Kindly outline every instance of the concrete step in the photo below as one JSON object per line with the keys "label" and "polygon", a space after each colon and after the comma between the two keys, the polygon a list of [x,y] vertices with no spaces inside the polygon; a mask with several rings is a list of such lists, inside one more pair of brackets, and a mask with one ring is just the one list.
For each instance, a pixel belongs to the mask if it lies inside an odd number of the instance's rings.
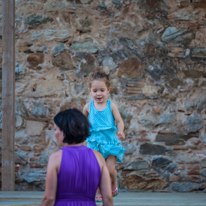
{"label": "concrete step", "polygon": [[[206,204],[206,194],[204,193],[160,193],[144,192],[146,193],[140,192],[121,192],[118,196],[114,198],[114,206],[205,206]],[[39,206],[43,195],[43,192],[34,192],[30,191],[28,192],[16,191],[14,192],[0,192],[0,206]],[[97,203],[97,206],[101,206],[103,204],[101,203]]]}

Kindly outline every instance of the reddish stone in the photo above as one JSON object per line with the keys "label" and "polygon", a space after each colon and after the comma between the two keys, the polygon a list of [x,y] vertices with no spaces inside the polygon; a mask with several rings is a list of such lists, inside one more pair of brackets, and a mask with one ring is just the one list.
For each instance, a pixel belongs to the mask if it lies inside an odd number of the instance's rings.
{"label": "reddish stone", "polygon": [[192,171],[188,171],[187,174],[190,175],[200,175],[200,172],[199,171],[191,170]]}
{"label": "reddish stone", "polygon": [[199,145],[201,142],[201,140],[198,140],[198,141],[193,144],[195,145]]}
{"label": "reddish stone", "polygon": [[42,64],[44,61],[44,54],[42,53],[34,53],[30,54],[27,58],[27,62],[28,61],[30,66],[35,67],[39,64]]}
{"label": "reddish stone", "polygon": [[180,180],[180,177],[178,176],[169,176],[169,181],[172,182],[176,182]]}
{"label": "reddish stone", "polygon": [[145,130],[141,130],[137,132],[142,135],[148,132]]}
{"label": "reddish stone", "polygon": [[142,137],[141,138],[137,138],[135,139],[142,142],[145,141],[150,141],[150,139]]}
{"label": "reddish stone", "polygon": [[150,43],[146,43],[145,46],[145,53],[150,54],[154,54],[155,53],[155,49],[154,45]]}
{"label": "reddish stone", "polygon": [[201,148],[197,146],[189,146],[189,149],[197,150]]}
{"label": "reddish stone", "polygon": [[173,147],[173,150],[187,150],[189,148],[187,147],[175,146],[177,147]]}
{"label": "reddish stone", "polygon": [[30,168],[43,168],[47,165],[43,165],[32,163],[31,165],[30,163]]}
{"label": "reddish stone", "polygon": [[199,161],[187,161],[184,163],[189,164],[199,164]]}
{"label": "reddish stone", "polygon": [[160,134],[176,134],[172,131],[159,131]]}
{"label": "reddish stone", "polygon": [[140,62],[141,61],[137,58],[132,57],[126,60],[119,66],[119,70],[117,74],[118,77],[122,77],[124,75],[125,77],[125,75],[130,78],[136,78],[141,77],[143,69],[144,69],[144,63]]}
{"label": "reddish stone", "polygon": [[37,151],[42,150],[44,149],[44,146],[40,145],[42,146],[38,145],[34,145],[33,148],[33,150],[39,150]]}
{"label": "reddish stone", "polygon": [[188,168],[186,169],[194,171],[196,170],[199,170],[200,168],[200,166],[199,165],[195,165],[191,164],[193,165],[188,165]]}

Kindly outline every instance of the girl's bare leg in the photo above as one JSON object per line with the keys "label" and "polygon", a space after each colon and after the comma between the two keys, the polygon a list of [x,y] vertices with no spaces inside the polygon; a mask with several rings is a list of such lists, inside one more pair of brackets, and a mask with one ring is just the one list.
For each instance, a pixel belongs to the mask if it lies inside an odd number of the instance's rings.
{"label": "girl's bare leg", "polygon": [[95,200],[100,201],[102,201],[102,196],[99,188],[98,186],[96,193]]}
{"label": "girl's bare leg", "polygon": [[[112,155],[108,156],[106,159],[106,163],[110,174],[112,187],[112,191],[114,191],[117,187],[117,172],[115,168],[116,164],[116,157]],[[118,192],[118,190],[117,190],[111,194],[113,195],[113,196],[117,194]]]}

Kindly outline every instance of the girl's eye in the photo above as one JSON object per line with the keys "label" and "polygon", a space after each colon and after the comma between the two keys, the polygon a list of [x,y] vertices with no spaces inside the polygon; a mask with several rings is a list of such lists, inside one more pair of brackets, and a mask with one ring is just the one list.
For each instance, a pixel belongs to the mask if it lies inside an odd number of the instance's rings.
{"label": "girl's eye", "polygon": [[104,92],[104,90],[101,90],[101,92]]}

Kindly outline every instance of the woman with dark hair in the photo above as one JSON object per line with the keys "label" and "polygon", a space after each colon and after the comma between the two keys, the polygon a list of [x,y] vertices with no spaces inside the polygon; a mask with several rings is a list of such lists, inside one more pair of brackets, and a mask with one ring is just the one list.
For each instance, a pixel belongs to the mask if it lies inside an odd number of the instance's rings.
{"label": "woman with dark hair", "polygon": [[101,191],[104,206],[112,206],[113,202],[111,188],[110,176],[103,156],[98,152],[92,150],[81,144],[89,135],[89,124],[87,119],[78,109],[70,109],[58,113],[54,118],[55,137],[59,146],[62,146],[61,150],[57,151],[50,155],[47,168],[45,192],[41,202],[41,206],[91,206],[95,206],[95,196],[98,185]]}

